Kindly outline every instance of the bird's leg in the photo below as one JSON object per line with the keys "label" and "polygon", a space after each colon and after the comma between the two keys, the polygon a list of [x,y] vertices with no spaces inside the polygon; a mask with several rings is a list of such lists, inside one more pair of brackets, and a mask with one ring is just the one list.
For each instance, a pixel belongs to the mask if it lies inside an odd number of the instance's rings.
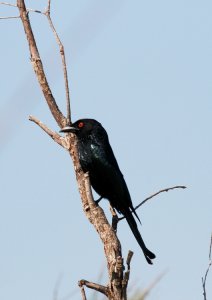
{"label": "bird's leg", "polygon": [[95,200],[95,202],[98,206],[99,202],[104,198],[102,197],[98,198],[100,199]]}

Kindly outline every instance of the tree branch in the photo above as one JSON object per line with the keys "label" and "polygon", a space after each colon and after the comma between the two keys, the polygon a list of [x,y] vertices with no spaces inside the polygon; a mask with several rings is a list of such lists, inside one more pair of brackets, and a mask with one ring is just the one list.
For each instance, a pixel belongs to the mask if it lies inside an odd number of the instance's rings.
{"label": "tree branch", "polygon": [[179,189],[184,189],[188,187],[184,186],[174,186],[172,187],[166,188],[159,191],[150,196],[143,200],[140,204],[135,207],[135,211],[136,210],[145,203],[149,200],[161,193],[166,192],[170,191],[169,190],[177,189],[181,188]]}
{"label": "tree branch", "polygon": [[[167,191],[179,188],[184,189],[188,187],[185,186],[174,186],[172,187],[163,189],[153,194],[145,199],[138,205],[134,208],[136,210],[145,203],[149,200],[161,193],[165,192],[169,192]],[[118,218],[118,217],[115,210],[113,208],[113,213],[111,210],[112,216],[112,224],[114,225],[112,225],[115,231],[117,228],[117,226],[118,222],[126,218],[124,217],[122,217]]]}
{"label": "tree branch", "polygon": [[[28,8],[26,8],[27,12],[33,12],[41,14],[45,14],[45,13],[39,10]],[[17,9],[17,5],[16,4],[12,4],[5,2],[0,2],[0,5],[11,6],[12,7],[16,7]]]}
{"label": "tree branch", "polygon": [[59,47],[62,62],[64,78],[66,95],[66,100],[67,118],[67,125],[70,126],[71,124],[71,113],[70,98],[69,91],[68,76],[66,64],[66,61],[64,47],[58,35],[51,18],[50,14],[51,0],[48,0],[48,5],[45,13],[44,13],[47,17],[50,27],[55,37],[57,43]]}
{"label": "tree branch", "polygon": [[43,93],[44,96],[53,116],[60,127],[61,128],[62,128],[67,125],[66,124],[66,119],[61,112],[58,107],[50,89],[43,67],[43,66],[37,46],[35,40],[34,36],[29,19],[28,12],[27,12],[24,0],[17,0],[17,6],[19,10],[20,14],[20,16],[27,38],[30,52],[32,65]]}
{"label": "tree branch", "polygon": [[4,5],[13,7],[17,7],[17,5],[8,3],[9,2],[0,2],[0,5]]}
{"label": "tree branch", "polygon": [[108,291],[107,287],[91,282],[88,281],[83,279],[84,280],[80,280],[78,283],[79,286],[81,287],[85,285],[86,287],[97,291],[105,295],[106,296],[108,295]]}
{"label": "tree branch", "polygon": [[66,142],[65,138],[64,138],[58,134],[59,133],[53,131],[44,124],[39,120],[35,117],[33,116],[29,116],[29,120],[35,123],[36,124],[42,129],[57,143],[61,146],[67,149],[69,148],[69,147]]}
{"label": "tree branch", "polygon": [[0,20],[5,19],[17,19],[21,17],[19,16],[10,16],[8,17],[0,17]]}

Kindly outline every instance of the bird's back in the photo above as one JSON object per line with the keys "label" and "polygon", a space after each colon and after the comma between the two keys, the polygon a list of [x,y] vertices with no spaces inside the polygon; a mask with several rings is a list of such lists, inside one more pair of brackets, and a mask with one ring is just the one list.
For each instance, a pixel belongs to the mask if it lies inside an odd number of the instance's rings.
{"label": "bird's back", "polygon": [[115,207],[120,213],[124,213],[125,209],[133,208],[132,203],[128,189],[126,183],[122,174],[120,170],[117,162],[110,145],[106,131],[102,127],[97,129],[91,135],[81,139],[78,143],[78,147],[79,153],[80,163],[84,172],[89,172],[91,184],[94,189],[101,197],[106,198],[110,201],[111,205]]}

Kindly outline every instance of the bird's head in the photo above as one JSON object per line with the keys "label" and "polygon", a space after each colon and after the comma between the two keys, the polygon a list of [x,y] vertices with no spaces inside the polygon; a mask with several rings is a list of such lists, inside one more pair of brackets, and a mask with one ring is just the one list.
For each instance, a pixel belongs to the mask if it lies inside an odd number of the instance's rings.
{"label": "bird's head", "polygon": [[99,128],[101,127],[102,128],[101,124],[97,121],[93,119],[81,119],[73,123],[72,124],[71,126],[67,126],[63,128],[62,129],[60,132],[69,133],[73,133],[77,135],[77,136],[81,136],[88,135],[95,131]]}

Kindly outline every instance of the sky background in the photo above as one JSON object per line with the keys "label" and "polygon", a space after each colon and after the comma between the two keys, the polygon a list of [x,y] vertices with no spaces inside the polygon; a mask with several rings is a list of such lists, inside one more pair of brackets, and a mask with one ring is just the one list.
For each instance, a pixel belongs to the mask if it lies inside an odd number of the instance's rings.
{"label": "sky background", "polygon": [[[101,122],[108,132],[111,144],[129,188],[135,206],[157,190],[176,185],[187,185],[187,190],[176,190],[162,194],[145,204],[138,212],[143,224],[139,228],[147,246],[158,256],[152,267],[147,264],[142,253],[125,221],[119,225],[118,235],[122,243],[123,256],[126,257],[129,249],[134,251],[130,283],[131,291],[146,288],[157,276],[166,271],[165,275],[152,291],[148,299],[166,300],[203,299],[201,281],[208,265],[209,240],[212,229],[212,140],[211,136],[212,94],[212,20],[211,16],[212,2],[195,0],[161,1],[122,0],[110,1],[87,0],[67,1],[52,1],[52,18],[65,47],[71,93],[72,121],[85,117],[94,118]],[[85,217],[82,209],[72,164],[68,154],[56,144],[36,125],[28,121],[28,115],[33,114],[55,130],[59,130],[47,108],[30,63],[27,43],[20,19],[0,20],[1,42],[1,61],[0,84],[1,90],[0,113],[0,232],[0,300],[48,300],[81,299],[77,283],[81,278],[97,282],[100,272],[106,268],[102,245],[97,234]],[[58,49],[45,17],[39,14],[31,14],[31,20],[51,88],[59,106],[65,113],[65,95],[63,77]],[[26,1],[28,7],[44,10],[48,2],[43,0]],[[18,15],[16,8],[0,6],[0,16]],[[208,300],[212,298],[212,271],[208,276],[207,288]],[[58,297],[54,295],[55,285],[59,278]],[[101,205],[108,213],[108,201],[102,201]],[[106,270],[100,283],[107,284]],[[94,299],[93,293],[88,293],[90,299]]]}

